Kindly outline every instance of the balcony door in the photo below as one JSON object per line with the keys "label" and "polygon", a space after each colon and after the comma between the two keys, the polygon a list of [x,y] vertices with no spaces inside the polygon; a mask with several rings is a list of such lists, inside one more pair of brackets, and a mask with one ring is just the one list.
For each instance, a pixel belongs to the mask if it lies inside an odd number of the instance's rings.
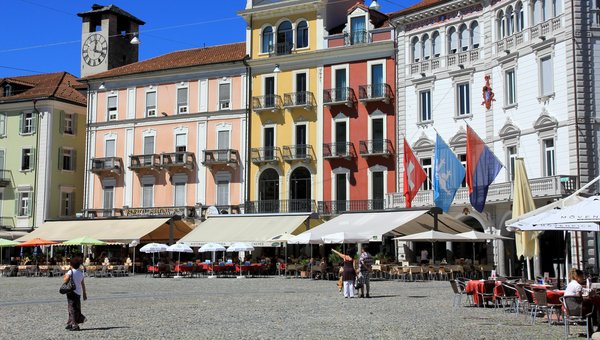
{"label": "balcony door", "polygon": [[296,105],[306,105],[307,101],[307,93],[306,95],[307,87],[307,77],[306,73],[300,73],[296,74]]}
{"label": "balcony door", "polygon": [[228,130],[220,130],[222,131],[218,131],[217,136],[218,134],[217,141],[217,149],[219,150],[217,154],[217,159],[220,161],[226,161],[227,159],[227,151],[230,147],[230,131]]}
{"label": "balcony door", "polygon": [[373,206],[372,204],[373,209],[383,209],[384,195],[385,195],[384,172],[380,171],[372,173],[371,177],[372,183],[372,190],[371,195],[373,202]]}
{"label": "balcony door", "polygon": [[365,16],[360,16],[362,17],[357,17],[351,18],[351,43],[355,44],[366,43],[366,31]]}
{"label": "balcony door", "polygon": [[347,83],[346,70],[345,68],[335,69],[335,100],[333,101],[343,101],[347,100],[347,91],[346,93]]}
{"label": "balcony door", "polygon": [[[116,153],[116,142],[114,139],[110,139],[105,141],[105,158],[111,158],[115,157]],[[115,163],[114,163],[112,159],[106,159],[104,162],[104,168],[112,168]]]}
{"label": "balcony door", "polygon": [[270,107],[271,108],[275,106],[275,78],[273,77],[266,77],[264,80],[264,95],[265,107],[269,108]]}
{"label": "balcony door", "polygon": [[346,121],[335,121],[335,154],[339,156],[347,156],[347,126]]}
{"label": "balcony door", "polygon": [[309,170],[304,167],[299,167],[293,171],[290,177],[290,200],[289,208],[291,212],[306,212],[311,211],[311,175]]}
{"label": "balcony door", "polygon": [[185,162],[185,152],[187,151],[187,147],[186,145],[187,143],[185,134],[176,134],[176,138],[175,139],[176,145],[175,149],[176,153],[176,162],[180,164]]}
{"label": "balcony door", "polygon": [[340,212],[346,211],[347,199],[347,174],[335,174],[335,211]]}
{"label": "balcony door", "polygon": [[307,125],[303,124],[295,125],[295,146],[296,158],[301,159],[306,158],[307,154]]}
{"label": "balcony door", "polygon": [[274,127],[265,127],[263,131],[264,131],[263,139],[264,155],[265,160],[273,160],[274,158],[275,133]]}
{"label": "balcony door", "polygon": [[279,208],[279,176],[276,170],[272,169],[267,169],[259,176],[259,193],[258,212],[278,212]]}
{"label": "balcony door", "polygon": [[383,89],[384,85],[383,64],[372,64],[371,67],[371,96],[375,98],[383,97]]}
{"label": "balcony door", "polygon": [[385,135],[384,130],[384,118],[375,118],[371,120],[371,127],[372,149],[372,153],[383,153]]}
{"label": "balcony door", "polygon": [[144,138],[143,151],[144,159],[143,161],[144,165],[151,165],[152,163],[152,158],[153,160],[152,154],[154,154],[154,136],[145,136]]}

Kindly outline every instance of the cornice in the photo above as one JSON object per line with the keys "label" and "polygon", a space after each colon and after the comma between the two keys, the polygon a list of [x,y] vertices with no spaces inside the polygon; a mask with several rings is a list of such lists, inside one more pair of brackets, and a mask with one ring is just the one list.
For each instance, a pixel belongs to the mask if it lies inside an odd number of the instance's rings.
{"label": "cornice", "polygon": [[315,10],[323,4],[318,0],[309,1],[303,0],[294,0],[287,3],[281,2],[282,1],[273,3],[239,11],[236,13],[245,19],[248,24],[251,16],[254,19],[262,19],[274,17],[278,17],[282,15],[291,14],[295,14],[299,12],[306,11]]}
{"label": "cornice", "polygon": [[460,0],[458,1],[453,1],[444,3],[437,6],[421,9],[423,10],[416,10],[415,12],[404,15],[400,15],[390,20],[393,22],[401,25],[425,19],[430,17],[442,15],[449,12],[466,7],[471,5],[483,3],[479,0]]}

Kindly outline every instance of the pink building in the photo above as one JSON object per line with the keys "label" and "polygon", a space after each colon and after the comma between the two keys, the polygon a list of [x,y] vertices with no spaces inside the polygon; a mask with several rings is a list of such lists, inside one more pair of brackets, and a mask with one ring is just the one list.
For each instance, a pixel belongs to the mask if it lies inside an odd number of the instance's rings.
{"label": "pink building", "polygon": [[95,216],[109,216],[164,215],[183,214],[187,217],[197,216],[213,205],[221,212],[237,212],[244,197],[244,182],[246,139],[246,90],[245,43],[236,43],[204,48],[178,51],[154,58],[120,67],[85,78],[90,88],[88,116],[87,157],[89,161],[84,205],[88,214]]}

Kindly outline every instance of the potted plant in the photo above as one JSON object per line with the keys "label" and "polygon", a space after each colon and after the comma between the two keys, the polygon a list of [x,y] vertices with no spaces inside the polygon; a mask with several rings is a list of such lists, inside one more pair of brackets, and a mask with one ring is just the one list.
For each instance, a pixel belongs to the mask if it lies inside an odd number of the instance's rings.
{"label": "potted plant", "polygon": [[300,267],[301,265],[300,272],[300,277],[303,278],[308,278],[310,275],[307,270],[307,266],[309,262],[309,259],[302,259],[299,261]]}

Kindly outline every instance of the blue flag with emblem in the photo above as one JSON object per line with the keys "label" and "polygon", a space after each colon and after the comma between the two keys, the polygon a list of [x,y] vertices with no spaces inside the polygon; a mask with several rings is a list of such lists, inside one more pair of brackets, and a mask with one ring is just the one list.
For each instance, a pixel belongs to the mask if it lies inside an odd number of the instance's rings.
{"label": "blue flag with emblem", "polygon": [[433,186],[434,188],[434,202],[436,206],[447,212],[453,200],[455,195],[465,176],[465,169],[459,160],[438,134],[436,138],[434,161]]}

